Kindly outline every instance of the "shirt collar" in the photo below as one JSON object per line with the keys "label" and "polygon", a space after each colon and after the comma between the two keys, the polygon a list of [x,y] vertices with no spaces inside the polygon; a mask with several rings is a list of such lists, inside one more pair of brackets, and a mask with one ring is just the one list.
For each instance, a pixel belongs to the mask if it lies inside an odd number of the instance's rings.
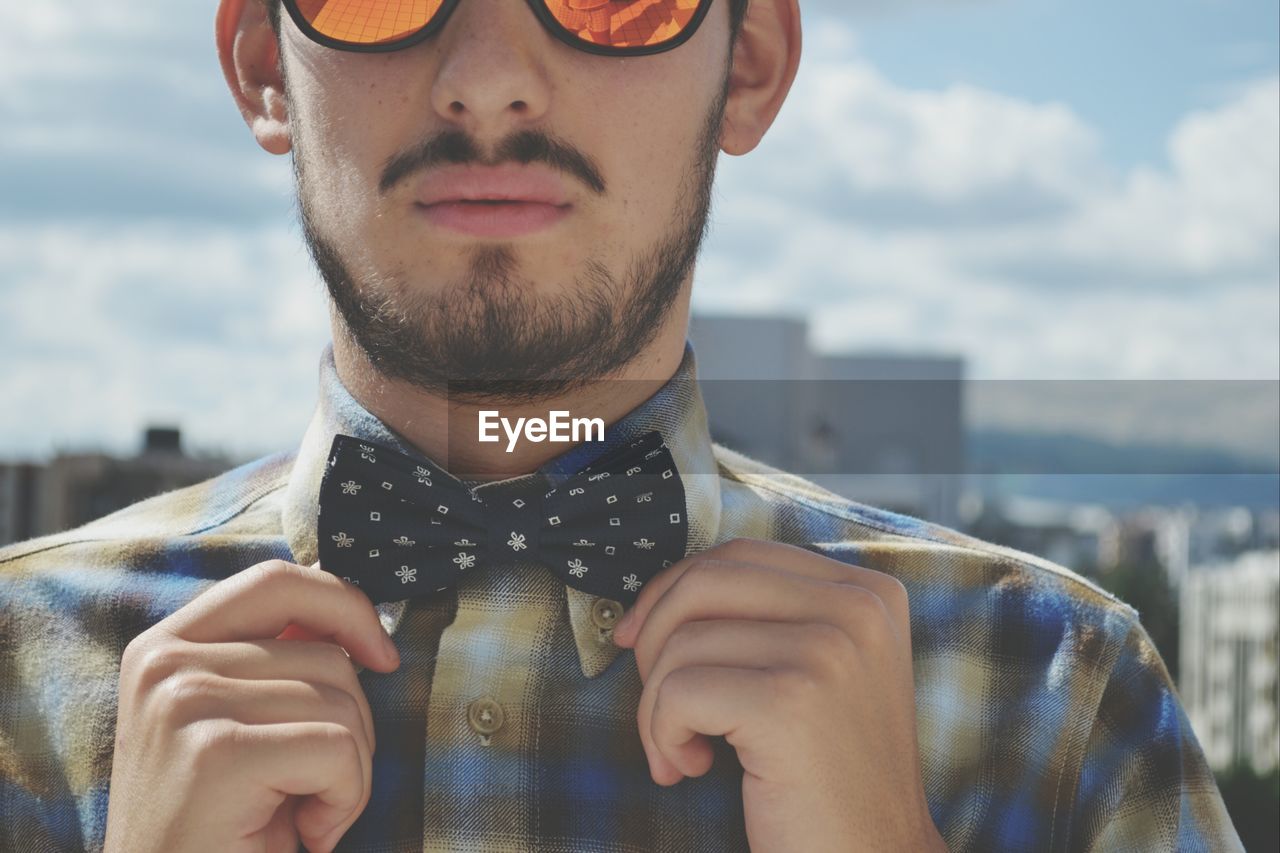
{"label": "shirt collar", "polygon": [[[703,550],[715,543],[720,527],[720,485],[702,396],[697,381],[693,347],[686,341],[683,359],[674,374],[656,393],[605,429],[604,441],[578,445],[538,468],[555,486],[604,453],[653,429],[662,433],[684,484],[688,525],[687,554]],[[284,536],[297,564],[310,565],[318,560],[317,529],[320,484],[334,435],[341,433],[383,444],[411,456],[426,458],[386,424],[361,406],[339,380],[331,343],[326,346],[320,360],[318,404],[298,450],[286,490],[282,520]],[[596,625],[591,615],[597,597],[565,585],[568,616],[585,677],[597,677],[621,651]],[[394,636],[408,601],[394,601],[376,605],[384,627]]]}

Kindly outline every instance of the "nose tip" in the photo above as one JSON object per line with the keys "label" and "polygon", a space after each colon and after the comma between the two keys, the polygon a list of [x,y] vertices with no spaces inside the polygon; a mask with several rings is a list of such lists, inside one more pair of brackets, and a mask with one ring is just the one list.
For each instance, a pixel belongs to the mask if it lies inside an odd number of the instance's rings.
{"label": "nose tip", "polygon": [[508,131],[513,123],[527,123],[540,117],[548,108],[551,88],[538,53],[540,45],[551,38],[528,3],[509,0],[469,0],[455,4],[444,26],[436,35],[438,63],[431,99],[440,115],[476,134],[499,136]]}

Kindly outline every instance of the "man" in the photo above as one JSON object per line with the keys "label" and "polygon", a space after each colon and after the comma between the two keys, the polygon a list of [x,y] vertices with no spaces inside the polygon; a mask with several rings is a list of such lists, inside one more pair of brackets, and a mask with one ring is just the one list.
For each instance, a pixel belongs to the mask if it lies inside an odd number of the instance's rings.
{"label": "man", "polygon": [[[459,0],[220,0],[216,46],[233,96],[262,148],[293,157],[304,236],[330,293],[334,344],[322,356],[319,408],[300,446],[67,532],[0,551],[2,847],[6,849],[211,850],[645,850],[1220,849],[1240,846],[1163,664],[1133,610],[1062,567],[937,526],[851,502],[711,443],[686,335],[694,263],[706,224],[716,157],[754,149],[778,113],[800,63],[798,0]],[[484,441],[485,412],[519,424],[560,411],[588,415],[609,426],[603,438],[556,444],[516,430],[507,444]],[[563,542],[576,490],[606,511]],[[404,524],[377,540],[387,511]],[[610,530],[650,524],[656,537]],[[607,509],[637,473],[622,509]]]}

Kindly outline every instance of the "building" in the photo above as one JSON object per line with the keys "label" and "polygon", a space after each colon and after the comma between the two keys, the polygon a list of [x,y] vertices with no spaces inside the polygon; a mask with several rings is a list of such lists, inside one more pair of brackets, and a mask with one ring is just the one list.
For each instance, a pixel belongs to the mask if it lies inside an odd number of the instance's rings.
{"label": "building", "polygon": [[180,430],[169,427],[147,428],[141,450],[135,457],[119,458],[100,453],[60,453],[46,464],[30,463],[0,464],[0,545],[68,529],[93,520],[148,497],[207,479],[232,467],[233,462],[221,457],[194,457],[182,452]]}
{"label": "building", "polygon": [[37,535],[38,526],[36,516],[39,498],[38,491],[42,466],[32,463],[0,464],[0,545],[31,538]]}
{"label": "building", "polygon": [[1261,550],[1243,553],[1226,562],[1196,567],[1185,576],[1180,593],[1180,692],[1189,718],[1210,762],[1218,771],[1238,762],[1251,764],[1258,773],[1265,773],[1280,765],[1280,727],[1276,721],[1280,690],[1277,680],[1277,644],[1280,639],[1280,550]]}
{"label": "building", "polygon": [[792,470],[803,449],[803,436],[813,417],[812,404],[806,397],[816,376],[817,363],[807,344],[807,323],[792,318],[693,316],[689,334],[696,351],[698,379],[709,414],[711,435],[715,441],[774,466]]}
{"label": "building", "polygon": [[793,318],[694,315],[689,334],[697,355],[699,376],[714,440],[760,461],[806,477],[850,499],[955,527],[965,466],[962,394],[963,359],[946,355],[869,353],[820,354],[809,349],[807,322]]}
{"label": "building", "polygon": [[1217,563],[1248,551],[1275,549],[1279,544],[1273,531],[1275,510],[1239,506],[1203,507],[1185,504],[1178,506],[1144,506],[1124,513],[1121,524],[1116,528],[1111,565],[1138,565],[1162,570],[1168,583],[1177,590],[1194,565]]}

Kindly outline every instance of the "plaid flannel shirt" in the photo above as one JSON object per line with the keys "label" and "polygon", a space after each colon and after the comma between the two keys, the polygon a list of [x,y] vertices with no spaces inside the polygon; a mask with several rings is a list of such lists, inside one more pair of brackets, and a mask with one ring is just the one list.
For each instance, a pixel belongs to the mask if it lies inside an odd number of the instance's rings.
{"label": "plaid flannel shirt", "polygon": [[[791,543],[899,578],[909,592],[920,755],[923,782],[932,818],[954,850],[1240,850],[1234,828],[1162,661],[1133,609],[1062,566],[930,523],[848,500],[712,443],[689,347],[680,368],[660,391],[607,430],[605,443],[575,447],[540,469],[551,480],[563,479],[601,452],[653,428],[663,432],[685,483],[691,552],[740,536]],[[613,645],[593,597],[559,582],[541,566],[511,564],[467,575],[455,590],[377,606],[402,655],[394,673],[359,672],[378,736],[371,801],[338,847],[350,851],[739,851],[748,849],[741,798],[742,769],[731,746],[715,737],[716,762],[708,773],[665,788],[652,781],[634,719],[641,689],[633,652]],[[319,406],[298,450],[265,457],[198,485],[156,496],[77,529],[0,548],[0,848],[7,851],[95,850],[103,844],[114,741],[119,663],[127,642],[216,582],[261,561],[279,558],[306,565],[317,560],[317,494],[331,439],[339,431],[415,452],[352,398],[337,377],[330,345],[322,358]],[[476,699],[502,710],[498,729],[483,735],[468,717]],[[832,729],[840,727],[840,708],[830,708]]]}

